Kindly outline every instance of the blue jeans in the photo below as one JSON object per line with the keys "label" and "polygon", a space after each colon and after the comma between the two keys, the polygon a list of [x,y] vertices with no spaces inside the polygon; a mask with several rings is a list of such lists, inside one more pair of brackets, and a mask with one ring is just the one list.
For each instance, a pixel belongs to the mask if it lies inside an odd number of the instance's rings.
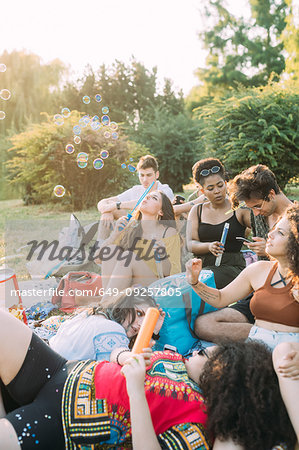
{"label": "blue jeans", "polygon": [[293,332],[279,332],[262,328],[257,326],[253,325],[248,336],[248,340],[258,340],[263,342],[269,346],[272,351],[279,343],[284,342],[295,342],[299,343],[299,333]]}

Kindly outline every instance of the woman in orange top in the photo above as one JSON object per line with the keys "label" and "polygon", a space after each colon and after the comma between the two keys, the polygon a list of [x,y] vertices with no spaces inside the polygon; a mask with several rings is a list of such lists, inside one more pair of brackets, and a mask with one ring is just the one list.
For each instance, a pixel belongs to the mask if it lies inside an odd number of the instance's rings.
{"label": "woman in orange top", "polygon": [[255,292],[250,304],[251,311],[255,317],[255,323],[250,332],[248,339],[262,340],[272,349],[281,342],[299,342],[299,238],[299,205],[289,207],[283,216],[269,233],[266,245],[266,250],[271,259],[270,261],[259,261],[245,268],[238,277],[226,287],[220,290],[210,288],[197,280],[202,267],[201,260],[194,259],[189,261],[186,266],[188,280],[198,294],[208,303],[218,308],[226,306],[248,295],[253,291]]}

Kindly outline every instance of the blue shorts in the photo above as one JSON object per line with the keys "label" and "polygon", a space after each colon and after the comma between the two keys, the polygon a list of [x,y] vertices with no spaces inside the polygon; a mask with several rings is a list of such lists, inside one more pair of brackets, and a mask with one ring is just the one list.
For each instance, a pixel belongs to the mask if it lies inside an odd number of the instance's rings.
{"label": "blue shorts", "polygon": [[295,342],[299,343],[299,333],[293,332],[279,332],[262,328],[257,326],[253,325],[248,336],[248,340],[258,340],[263,342],[273,351],[276,346],[280,343],[285,342]]}

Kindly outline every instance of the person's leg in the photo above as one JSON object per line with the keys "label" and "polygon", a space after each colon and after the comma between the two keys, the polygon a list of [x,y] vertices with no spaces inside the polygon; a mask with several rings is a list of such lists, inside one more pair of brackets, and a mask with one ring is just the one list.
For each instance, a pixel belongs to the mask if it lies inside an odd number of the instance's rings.
{"label": "person's leg", "polygon": [[245,315],[235,309],[229,308],[223,308],[223,309],[205,314],[198,317],[195,322],[195,334],[201,339],[217,343],[223,342],[223,340],[228,339],[236,341],[240,340],[244,340],[247,338],[252,326],[248,321]]}
{"label": "person's leg", "polygon": [[0,310],[0,377],[5,385],[9,384],[19,371],[23,363],[28,350],[32,335],[32,331],[20,321],[7,312]]}
{"label": "person's leg", "polygon": [[1,435],[0,444],[0,450],[20,450],[20,446],[17,434],[15,431],[14,427],[12,425],[7,419],[3,418],[4,419],[0,419],[0,437]]}
{"label": "person's leg", "polygon": [[293,363],[295,372],[298,365],[298,374],[299,372],[299,343],[282,343],[277,345],[273,352],[273,363],[279,382],[281,394],[297,437],[297,441],[299,441],[299,401],[298,403],[299,395],[299,376],[295,374],[294,377],[287,376],[283,371],[282,366],[289,366]]}

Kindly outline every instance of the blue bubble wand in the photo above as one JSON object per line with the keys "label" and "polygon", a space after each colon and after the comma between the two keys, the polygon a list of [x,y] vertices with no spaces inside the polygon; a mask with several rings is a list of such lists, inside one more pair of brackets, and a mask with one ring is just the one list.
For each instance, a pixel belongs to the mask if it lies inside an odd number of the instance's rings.
{"label": "blue bubble wand", "polygon": [[[154,180],[151,184],[145,191],[141,196],[137,202],[132,210],[127,214],[126,219],[128,223],[131,218],[132,218],[133,213],[135,210],[143,200],[152,188],[154,186],[155,182]],[[118,227],[118,230],[120,231],[124,228],[122,227]]]}
{"label": "blue bubble wand", "polygon": [[[226,240],[230,225],[227,221],[224,225],[222,234],[221,239],[221,241],[220,241],[223,246],[225,245]],[[216,257],[215,264],[216,267],[220,266],[223,254],[222,253]]]}

